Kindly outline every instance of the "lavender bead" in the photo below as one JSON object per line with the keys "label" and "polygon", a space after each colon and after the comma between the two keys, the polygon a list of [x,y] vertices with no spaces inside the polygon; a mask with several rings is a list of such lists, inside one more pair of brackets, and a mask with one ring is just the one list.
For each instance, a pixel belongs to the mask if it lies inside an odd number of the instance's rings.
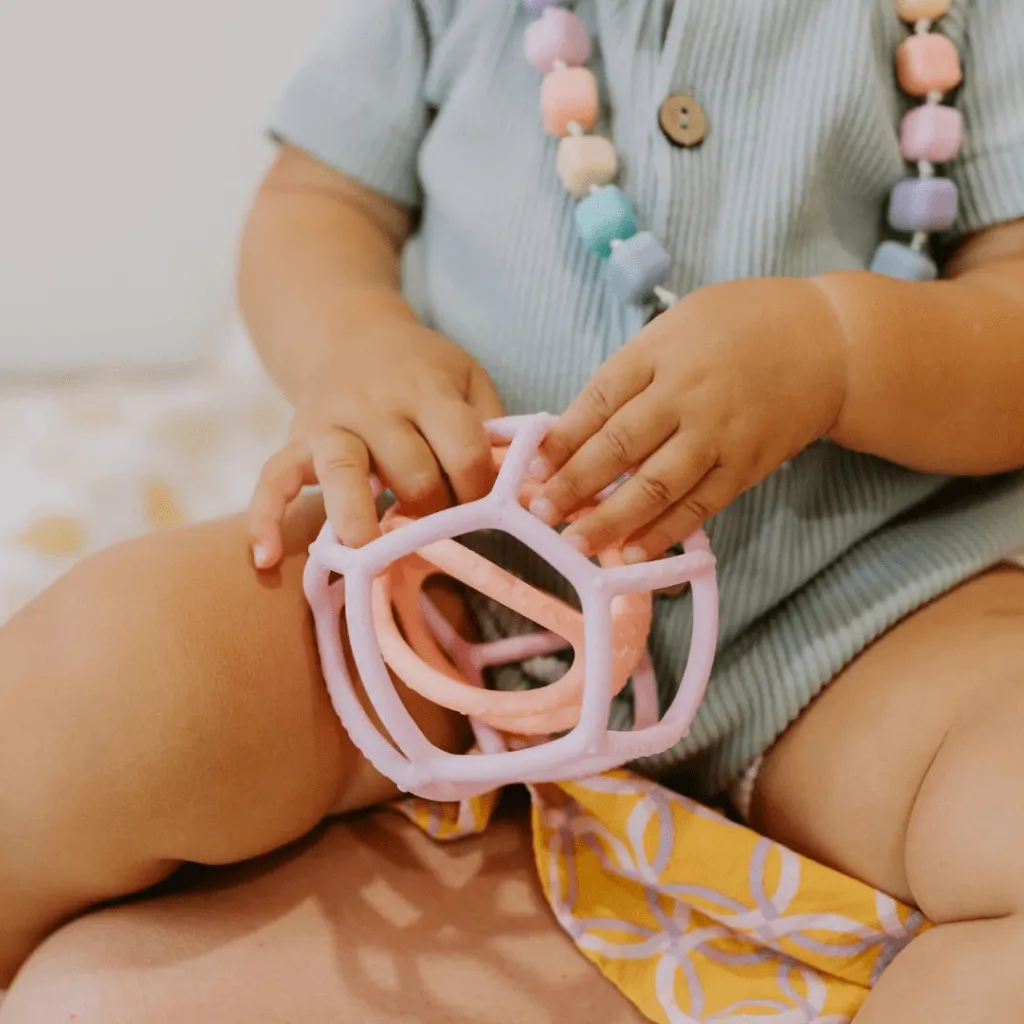
{"label": "lavender bead", "polygon": [[649,232],[644,231],[614,245],[606,271],[609,286],[620,300],[630,305],[639,305],[649,300],[656,287],[663,286],[668,279],[671,267],[670,256],[657,238]]}
{"label": "lavender bead", "polygon": [[925,253],[917,251],[901,243],[887,240],[881,244],[876,251],[870,268],[872,272],[900,280],[920,282],[933,281],[938,277],[938,269],[934,261]]}
{"label": "lavender bead", "polygon": [[527,13],[533,17],[538,17],[543,13],[545,9],[558,6],[561,0],[523,0],[523,5]]}
{"label": "lavender bead", "polygon": [[892,193],[889,211],[889,223],[896,231],[915,232],[946,231],[955,224],[958,214],[958,191],[954,182],[946,178],[910,178],[899,183]]}

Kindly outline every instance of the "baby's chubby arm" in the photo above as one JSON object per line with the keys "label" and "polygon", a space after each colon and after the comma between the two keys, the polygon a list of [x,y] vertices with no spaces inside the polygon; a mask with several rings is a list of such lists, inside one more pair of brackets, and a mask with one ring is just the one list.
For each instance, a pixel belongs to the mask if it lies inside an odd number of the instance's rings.
{"label": "baby's chubby arm", "polygon": [[613,541],[628,540],[627,559],[641,560],[664,551],[820,437],[924,472],[965,476],[995,474],[1024,467],[1024,221],[999,225],[968,240],[948,264],[946,280],[915,284],[865,272],[833,273],[813,279],[754,279],[733,281],[698,290],[656,320],[603,365],[545,442],[546,463],[535,471],[548,482],[533,510],[546,521],[558,521],[628,469],[636,474],[596,510],[577,521],[566,535],[585,550],[599,550]]}
{"label": "baby's chubby arm", "polygon": [[305,485],[320,482],[330,523],[344,542],[358,546],[377,536],[377,519],[367,477],[372,469],[407,506],[420,513],[435,511],[453,501],[473,500],[490,490],[493,471],[484,420],[501,414],[502,403],[484,370],[455,344],[422,326],[402,296],[399,283],[400,253],[412,227],[409,211],[294,148],[284,146],[257,194],[242,241],[239,278],[240,304],[251,336],[266,367],[296,408],[288,443],[266,463],[250,507],[250,533],[257,567],[271,568],[281,557],[280,523],[287,505]]}
{"label": "baby's chubby arm", "polygon": [[828,435],[837,443],[926,472],[966,476],[995,474],[1024,467],[1024,224],[1023,220],[997,226],[969,238],[947,263],[944,281],[918,284],[867,273],[831,274],[816,281],[828,299],[845,349],[846,380],[842,408]]}

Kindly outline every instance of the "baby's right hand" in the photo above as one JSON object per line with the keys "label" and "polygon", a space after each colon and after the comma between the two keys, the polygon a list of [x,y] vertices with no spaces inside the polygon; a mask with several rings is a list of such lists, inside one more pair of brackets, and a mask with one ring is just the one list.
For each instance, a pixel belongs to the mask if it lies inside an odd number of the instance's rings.
{"label": "baby's right hand", "polygon": [[379,325],[315,370],[297,399],[289,440],[264,466],[249,509],[249,530],[256,567],[271,568],[282,558],[281,524],[288,506],[305,485],[321,484],[328,519],[341,542],[349,546],[362,546],[380,534],[369,478],[372,471],[412,515],[422,515],[484,496],[493,485],[494,473],[485,421],[503,414],[502,402],[485,371],[472,358],[448,340],[418,324],[404,321]]}

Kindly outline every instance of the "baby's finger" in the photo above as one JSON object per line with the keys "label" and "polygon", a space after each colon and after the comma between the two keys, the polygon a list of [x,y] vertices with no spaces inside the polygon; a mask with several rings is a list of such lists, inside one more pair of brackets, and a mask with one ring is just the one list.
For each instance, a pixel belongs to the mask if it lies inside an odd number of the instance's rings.
{"label": "baby's finger", "polygon": [[681,435],[676,435],[642,464],[634,474],[599,505],[567,529],[565,536],[587,553],[597,552],[639,533],[659,519],[694,488],[716,464],[718,454],[714,450],[694,445]]}
{"label": "baby's finger", "polygon": [[531,511],[544,521],[552,525],[562,522],[583,504],[643,461],[669,439],[677,429],[678,421],[670,402],[658,400],[653,388],[649,388],[613,415],[603,427],[589,439],[550,480],[539,497],[530,504]]}
{"label": "baby's finger", "polygon": [[305,448],[293,443],[276,452],[264,465],[250,503],[247,518],[248,531],[256,567],[262,569],[271,568],[279,562],[283,553],[281,526],[288,505],[297,497],[303,486],[316,482],[311,458]]}
{"label": "baby's finger", "polygon": [[502,417],[505,412],[505,406],[496,388],[487,373],[481,368],[475,368],[470,377],[468,394],[467,399],[470,405],[480,416],[485,421]]}
{"label": "baby's finger", "polygon": [[711,518],[719,513],[737,497],[741,490],[732,474],[724,466],[715,466],[700,482],[695,488],[666,513],[632,539],[624,551],[625,561],[635,563],[657,558],[670,548],[691,536]]}
{"label": "baby's finger", "polygon": [[452,400],[425,410],[417,425],[439,461],[457,501],[463,503],[474,501],[489,493],[494,483],[495,474],[490,442],[479,413],[460,400]]}
{"label": "baby's finger", "polygon": [[313,459],[317,477],[322,488],[327,517],[340,541],[348,547],[360,547],[379,536],[379,526],[375,502],[370,482],[370,457],[365,443],[356,434],[337,428],[319,437],[313,446]]}
{"label": "baby's finger", "polygon": [[401,504],[404,512],[414,516],[426,515],[448,507],[452,499],[434,453],[428,443],[413,423],[402,417],[379,418],[365,433],[374,465],[385,483]]}
{"label": "baby's finger", "polygon": [[588,439],[598,432],[619,409],[646,389],[653,379],[653,367],[637,347],[626,346],[605,362],[585,388],[564,413],[544,440],[538,460],[531,468],[532,475],[543,480],[560,468],[579,450]]}

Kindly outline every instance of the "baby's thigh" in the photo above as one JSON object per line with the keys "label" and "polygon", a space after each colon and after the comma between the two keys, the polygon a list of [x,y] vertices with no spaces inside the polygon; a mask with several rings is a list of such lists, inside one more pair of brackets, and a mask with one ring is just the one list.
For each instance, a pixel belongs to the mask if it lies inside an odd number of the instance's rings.
{"label": "baby's thigh", "polygon": [[[76,850],[76,869],[86,873],[91,858],[101,874],[114,867],[124,850],[134,863],[154,860],[228,863],[260,855],[302,836],[334,808],[363,806],[389,799],[394,792],[355,752],[331,707],[322,677],[301,579],[307,548],[323,521],[322,506],[313,500],[297,504],[287,519],[285,561],[278,571],[258,575],[252,567],[243,520],[234,518],[140,539],[87,559],[0,631],[0,662],[6,712],[0,722],[0,805],[7,823],[36,861],[47,851]],[[426,708],[414,708],[436,739],[451,742],[449,720]]]}
{"label": "baby's thigh", "polygon": [[521,812],[496,821],[484,836],[445,846],[432,842],[394,813],[380,812],[332,824],[298,847],[251,865],[208,873],[189,891],[89,915],[56,934],[28,963],[0,1014],[0,1024],[37,1024],[74,1019],[79,1024],[232,1024],[285,1021],[295,1024],[442,1022],[561,1024],[636,1024],[643,1020],[576,950],[552,919],[535,877],[527,819]]}
{"label": "baby's thigh", "polygon": [[986,573],[926,607],[890,631],[846,669],[786,733],[767,757],[753,797],[753,824],[774,839],[921,908],[936,922],[1013,913],[1024,892],[1015,861],[1024,839],[1024,811],[1019,798],[1024,779],[1024,572],[1007,567]]}

